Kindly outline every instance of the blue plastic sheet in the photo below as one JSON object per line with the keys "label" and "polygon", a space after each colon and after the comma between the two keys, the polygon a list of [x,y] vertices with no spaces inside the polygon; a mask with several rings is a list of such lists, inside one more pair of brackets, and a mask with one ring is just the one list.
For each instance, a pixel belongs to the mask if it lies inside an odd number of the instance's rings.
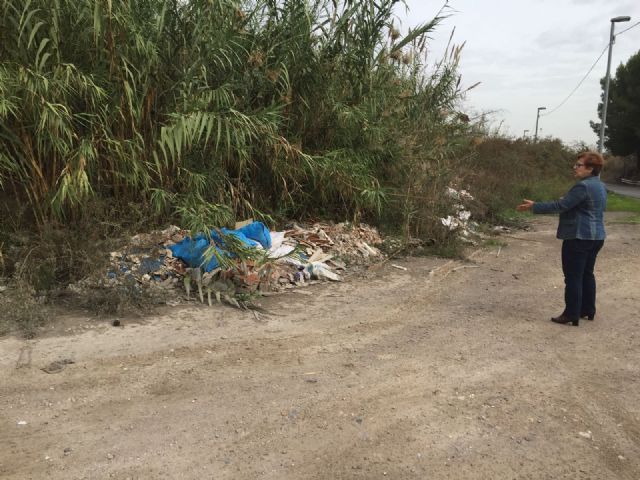
{"label": "blue plastic sheet", "polygon": [[[210,245],[209,240],[205,234],[201,233],[193,237],[186,237],[180,242],[169,247],[175,257],[185,262],[189,267],[193,268],[202,267],[204,271],[209,272],[219,267],[219,263],[214,255],[207,263],[204,254]],[[256,247],[259,245],[268,250],[271,246],[271,236],[267,227],[260,222],[254,222],[236,230],[232,230],[224,228],[219,230],[225,235],[232,235],[249,247]],[[215,229],[210,232],[211,239],[215,242],[217,251],[222,255],[231,257],[233,255],[224,249],[224,240]]]}
{"label": "blue plastic sheet", "polygon": [[253,222],[237,230],[237,232],[244,234],[247,238],[255,241],[261,244],[263,248],[267,250],[271,248],[272,245],[271,240],[271,235],[269,230],[263,223],[259,222]]}

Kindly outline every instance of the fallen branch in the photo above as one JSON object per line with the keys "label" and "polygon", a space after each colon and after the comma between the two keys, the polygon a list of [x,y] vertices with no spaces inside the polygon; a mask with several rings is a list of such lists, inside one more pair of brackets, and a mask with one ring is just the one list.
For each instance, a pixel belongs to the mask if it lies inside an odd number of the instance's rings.
{"label": "fallen branch", "polygon": [[409,245],[404,245],[399,248],[390,254],[385,258],[379,262],[371,265],[367,268],[368,271],[375,270],[379,268],[384,265],[391,260],[397,255],[401,252],[406,250],[408,246]]}
{"label": "fallen branch", "polygon": [[537,243],[542,244],[543,242],[536,240],[526,239],[519,237],[514,236],[510,235],[502,234],[499,236],[504,237],[506,237],[522,241],[527,242]]}

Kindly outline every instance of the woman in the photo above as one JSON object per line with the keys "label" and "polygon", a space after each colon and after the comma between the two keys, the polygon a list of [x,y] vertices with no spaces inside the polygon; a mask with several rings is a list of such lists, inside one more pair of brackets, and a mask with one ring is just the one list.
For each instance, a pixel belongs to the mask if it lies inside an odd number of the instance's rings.
{"label": "woman", "polygon": [[563,240],[562,249],[562,265],[565,283],[565,309],[561,315],[551,319],[554,323],[579,325],[579,319],[585,317],[592,321],[595,317],[596,283],[594,273],[594,267],[597,255],[603,245],[605,237],[603,214],[605,209],[607,196],[605,187],[598,177],[603,165],[603,156],[594,152],[585,152],[578,155],[574,168],[574,175],[578,181],[561,200],[550,202],[536,202],[525,199],[517,208],[518,212],[530,210],[536,214],[560,213],[557,238]]}

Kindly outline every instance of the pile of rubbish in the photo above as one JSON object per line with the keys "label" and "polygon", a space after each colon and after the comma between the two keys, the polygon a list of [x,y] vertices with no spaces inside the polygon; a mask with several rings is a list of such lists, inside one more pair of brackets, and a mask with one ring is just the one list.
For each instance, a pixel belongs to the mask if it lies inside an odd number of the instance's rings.
{"label": "pile of rubbish", "polygon": [[73,291],[79,292],[88,288],[111,288],[125,286],[157,293],[169,304],[177,304],[185,293],[188,300],[194,298],[211,305],[214,300],[238,306],[237,298],[244,294],[281,291],[316,281],[341,281],[348,266],[369,264],[381,260],[384,256],[377,246],[383,242],[376,229],[366,225],[316,223],[312,225],[293,224],[285,231],[273,232],[260,222],[247,221],[237,224],[234,230],[222,228],[191,236],[189,231],[173,226],[163,230],[135,235],[122,249],[110,253],[109,269],[96,277],[86,279],[69,287]]}
{"label": "pile of rubbish", "polygon": [[451,231],[455,231],[459,234],[461,239],[473,244],[476,242],[471,238],[476,232],[478,226],[476,222],[471,221],[471,213],[467,208],[465,204],[475,199],[469,192],[463,189],[457,190],[451,187],[447,187],[447,196],[453,200],[453,204],[454,214],[440,219],[441,223]]}

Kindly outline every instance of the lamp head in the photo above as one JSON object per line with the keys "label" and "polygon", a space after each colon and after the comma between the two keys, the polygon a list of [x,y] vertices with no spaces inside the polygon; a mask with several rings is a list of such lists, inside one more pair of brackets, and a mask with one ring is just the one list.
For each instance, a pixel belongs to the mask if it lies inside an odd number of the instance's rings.
{"label": "lamp head", "polygon": [[625,22],[630,21],[631,17],[629,16],[620,16],[612,18],[611,19],[610,21],[613,23],[621,22]]}

